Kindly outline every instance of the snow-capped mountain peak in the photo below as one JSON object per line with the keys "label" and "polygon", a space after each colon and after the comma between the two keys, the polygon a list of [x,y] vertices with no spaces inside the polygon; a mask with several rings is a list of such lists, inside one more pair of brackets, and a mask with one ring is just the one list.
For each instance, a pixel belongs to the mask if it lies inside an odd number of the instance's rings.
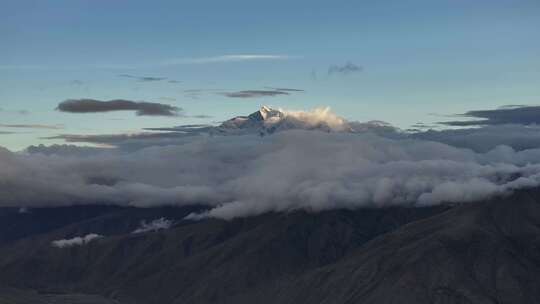
{"label": "snow-capped mountain peak", "polygon": [[271,108],[267,106],[262,106],[259,110],[247,116],[238,116],[226,121],[220,125],[220,128],[225,129],[236,129],[249,130],[260,131],[260,129],[263,129],[269,125],[279,123],[286,115],[285,113],[279,110]]}
{"label": "snow-capped mountain peak", "polygon": [[349,133],[368,132],[391,132],[396,130],[392,126],[386,123],[377,121],[363,123],[355,122],[351,122],[331,112],[329,108],[317,108],[311,111],[289,111],[262,106],[259,110],[247,116],[238,116],[224,122],[220,125],[211,129],[211,133],[227,135],[240,134],[257,134],[261,135],[270,134],[281,131],[296,129],[309,130],[315,130],[327,132],[345,132]]}
{"label": "snow-capped mountain peak", "polygon": [[285,115],[282,111],[275,109],[273,109],[267,106],[262,106],[259,111],[252,113],[247,117],[253,120],[258,121],[278,120],[284,117]]}

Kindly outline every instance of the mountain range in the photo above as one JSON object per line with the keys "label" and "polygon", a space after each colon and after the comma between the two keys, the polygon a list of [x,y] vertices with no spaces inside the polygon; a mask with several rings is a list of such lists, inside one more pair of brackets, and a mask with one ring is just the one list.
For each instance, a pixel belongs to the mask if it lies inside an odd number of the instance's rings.
{"label": "mountain range", "polygon": [[322,108],[308,113],[263,108],[247,116],[236,117],[215,126],[192,125],[161,129],[171,138],[150,135],[126,140],[143,141],[138,149],[65,146],[38,146],[17,154],[2,150],[4,157],[4,194],[0,203],[0,304],[45,303],[65,304],[260,303],[305,303],[309,304],[392,303],[540,303],[540,196],[536,150],[516,151],[504,146],[483,154],[434,142],[418,140],[383,122],[352,123]]}
{"label": "mountain range", "polygon": [[[540,190],[520,190],[512,195],[474,203],[417,208],[394,207],[375,209],[336,210],[313,213],[302,211],[275,213],[231,220],[209,219],[194,221],[184,219],[188,213],[205,209],[201,206],[141,208],[92,205],[67,207],[26,209],[0,208],[0,303],[317,303],[540,303],[540,213]],[[101,236],[88,242],[61,247],[53,245],[59,240],[69,240],[91,234]],[[166,219],[171,225],[138,233],[136,229],[160,219]]]}
{"label": "mountain range", "polygon": [[350,133],[371,132],[376,134],[381,133],[393,133],[399,130],[385,122],[376,120],[364,122],[348,121],[338,116],[331,112],[330,108],[319,108],[315,109],[311,112],[297,111],[290,111],[272,108],[268,106],[263,106],[258,110],[246,116],[237,116],[227,120],[215,126],[209,125],[186,125],[169,128],[149,128],[146,130],[159,131],[180,132],[190,134],[196,134],[205,133],[213,135],[234,135],[257,134],[262,136],[288,130],[314,130],[328,132],[343,132]]}

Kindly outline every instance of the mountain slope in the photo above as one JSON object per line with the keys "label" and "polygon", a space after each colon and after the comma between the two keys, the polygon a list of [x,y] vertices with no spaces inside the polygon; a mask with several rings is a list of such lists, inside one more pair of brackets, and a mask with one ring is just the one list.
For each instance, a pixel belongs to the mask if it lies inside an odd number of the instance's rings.
{"label": "mountain slope", "polygon": [[508,198],[458,207],[437,216],[410,224],[370,242],[345,259],[333,265],[315,271],[280,287],[275,303],[296,303],[300,300],[305,303],[540,303],[540,200],[537,192],[527,191]]}
{"label": "mountain slope", "polygon": [[0,304],[29,304],[27,303],[35,304],[118,304],[118,302],[113,300],[107,299],[98,295],[72,294],[53,294],[41,293],[30,290],[22,290],[10,288],[4,288],[0,287]]}
{"label": "mountain slope", "polygon": [[[519,191],[508,197],[451,207],[370,209],[346,211],[275,213],[229,221],[211,219],[196,221],[179,220],[194,209],[146,209],[126,208],[99,215],[46,233],[32,235],[7,244],[0,248],[0,286],[45,294],[98,294],[122,303],[421,303],[540,303],[540,214],[540,190]],[[145,214],[147,219],[169,215],[177,220],[175,226],[167,230],[137,234],[130,233]],[[107,235],[85,245],[62,248],[50,246],[53,240],[92,233]]]}
{"label": "mountain slope", "polygon": [[236,303],[249,292],[255,297],[259,291],[287,277],[300,275],[309,270],[334,263],[375,236],[388,232],[406,223],[444,211],[443,207],[410,209],[399,208],[382,210],[332,211],[315,214],[300,212],[288,214],[273,214],[231,221],[215,220],[206,220],[198,222],[184,221],[172,229],[155,233],[133,234],[128,233],[111,235],[82,246],[67,248],[55,248],[50,245],[53,240],[91,233],[105,234],[103,222],[117,221],[130,216],[131,211],[109,214],[68,226],[50,233],[25,239],[0,250],[0,281],[7,285],[23,289],[71,293],[78,292],[101,294],[114,298],[126,303],[170,303],[180,299],[182,303],[214,303],[218,298],[220,303]]}

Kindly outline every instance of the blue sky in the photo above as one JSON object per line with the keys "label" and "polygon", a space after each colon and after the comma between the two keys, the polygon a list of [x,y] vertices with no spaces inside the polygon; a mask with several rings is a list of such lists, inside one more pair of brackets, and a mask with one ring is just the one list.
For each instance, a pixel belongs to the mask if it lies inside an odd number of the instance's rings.
{"label": "blue sky", "polygon": [[[319,106],[329,106],[338,114],[352,120],[383,120],[404,128],[416,123],[442,120],[435,114],[452,114],[513,104],[538,104],[540,93],[540,1],[463,1],[459,0],[401,1],[80,1],[14,1],[0,0],[0,145],[15,150],[37,143],[51,144],[56,142],[40,138],[61,133],[80,134],[136,132],[145,127],[162,127],[193,123],[217,122],[237,115],[249,114],[264,104],[289,109],[309,109]],[[54,111],[59,102],[70,98],[117,99],[166,103],[183,108],[187,115],[208,115],[212,118],[172,117],[139,117],[130,112],[75,114]],[[216,93],[246,90],[263,90],[267,87],[298,88],[306,91],[283,96],[251,98],[230,98]],[[362,71],[347,74],[327,73],[330,66],[341,66],[349,62],[362,67]],[[121,75],[164,77],[181,83],[163,81],[141,82]],[[61,125],[63,129],[17,128],[6,126],[15,124]],[[196,95],[188,90],[203,90]]]}

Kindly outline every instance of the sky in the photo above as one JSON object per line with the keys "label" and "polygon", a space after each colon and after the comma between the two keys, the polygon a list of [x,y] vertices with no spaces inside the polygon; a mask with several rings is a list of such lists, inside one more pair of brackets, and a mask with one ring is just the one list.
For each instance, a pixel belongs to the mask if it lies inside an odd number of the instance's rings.
{"label": "sky", "polygon": [[[93,1],[63,0],[54,1],[0,0],[0,145],[14,151],[36,144],[62,143],[62,139],[45,139],[60,134],[104,134],[134,132],[150,127],[170,127],[185,124],[216,123],[238,115],[248,115],[264,105],[287,109],[305,110],[328,105],[338,115],[353,121],[383,120],[403,129],[420,122],[431,123],[447,115],[511,105],[537,105],[540,93],[540,1],[465,0],[357,1]],[[64,100],[124,101],[168,104],[178,109],[178,115],[138,115],[132,111],[77,113],[56,110]]]}

